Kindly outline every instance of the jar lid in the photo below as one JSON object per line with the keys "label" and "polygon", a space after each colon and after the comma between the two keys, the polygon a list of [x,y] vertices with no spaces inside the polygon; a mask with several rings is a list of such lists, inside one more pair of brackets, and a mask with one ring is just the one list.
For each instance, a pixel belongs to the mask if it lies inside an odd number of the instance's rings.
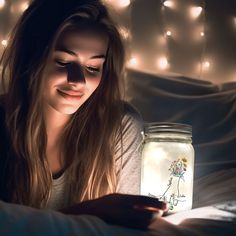
{"label": "jar lid", "polygon": [[144,127],[145,133],[151,133],[170,132],[183,134],[192,135],[192,126],[187,124],[176,123],[166,122],[153,122],[149,123],[144,123]]}

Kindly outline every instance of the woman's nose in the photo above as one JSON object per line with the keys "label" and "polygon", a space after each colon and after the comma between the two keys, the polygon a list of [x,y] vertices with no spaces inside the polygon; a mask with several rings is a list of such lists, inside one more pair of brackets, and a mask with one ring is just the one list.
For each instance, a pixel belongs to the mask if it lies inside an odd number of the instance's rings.
{"label": "woman's nose", "polygon": [[85,83],[85,78],[82,66],[78,64],[72,63],[67,66],[68,74],[67,79],[68,83],[76,83],[80,82],[81,83]]}

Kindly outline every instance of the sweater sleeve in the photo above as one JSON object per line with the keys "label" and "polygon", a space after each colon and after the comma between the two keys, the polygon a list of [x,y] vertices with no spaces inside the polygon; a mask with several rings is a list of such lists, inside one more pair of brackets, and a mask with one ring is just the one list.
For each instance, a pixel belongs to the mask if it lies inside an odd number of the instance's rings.
{"label": "sweater sleeve", "polygon": [[130,194],[140,194],[141,174],[141,149],[142,139],[143,123],[141,117],[137,111],[132,107],[130,105],[126,105],[126,111],[122,121],[122,138],[117,138],[116,149],[115,154],[116,166],[118,179],[117,188],[117,192],[121,193]]}

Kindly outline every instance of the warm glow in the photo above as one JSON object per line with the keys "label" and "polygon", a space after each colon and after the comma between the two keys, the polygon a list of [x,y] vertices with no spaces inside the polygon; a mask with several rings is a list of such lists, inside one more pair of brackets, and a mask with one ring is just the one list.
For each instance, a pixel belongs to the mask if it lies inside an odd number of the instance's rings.
{"label": "warm glow", "polygon": [[127,40],[130,36],[129,30],[128,29],[124,27],[120,27],[119,30],[120,33],[123,38]]}
{"label": "warm glow", "polygon": [[29,7],[29,3],[27,2],[23,2],[20,6],[20,10],[23,12]]}
{"label": "warm glow", "polygon": [[0,9],[4,7],[5,3],[5,0],[0,0]]}
{"label": "warm glow", "polygon": [[131,2],[131,0],[103,0],[103,2],[104,2],[109,5],[109,4],[115,7],[120,8],[124,8],[129,6]]}
{"label": "warm glow", "polygon": [[169,65],[168,61],[166,57],[162,57],[158,59],[158,67],[163,70],[167,69]]}
{"label": "warm glow", "polygon": [[166,7],[170,7],[170,8],[174,7],[174,2],[169,0],[165,1],[164,1],[163,5]]}
{"label": "warm glow", "polygon": [[2,40],[1,44],[4,46],[7,46],[7,42],[8,44],[7,40]]}
{"label": "warm glow", "polygon": [[233,20],[234,25],[236,28],[236,17],[234,17]]}
{"label": "warm glow", "polygon": [[202,65],[204,69],[209,69],[210,67],[210,62],[208,61],[204,61]]}
{"label": "warm glow", "polygon": [[200,34],[202,37],[206,35],[204,34],[206,33],[202,32]]}
{"label": "warm glow", "polygon": [[235,217],[234,213],[227,211],[221,210],[221,209],[214,206],[208,206],[204,207],[193,209],[189,211],[177,212],[179,213],[172,214],[162,218],[164,220],[172,224],[177,225],[181,224],[184,220],[191,219],[212,219],[217,220],[228,219],[232,219]]}
{"label": "warm glow", "polygon": [[157,43],[161,46],[166,46],[166,37],[165,37],[162,35],[158,35],[156,38],[156,43]]}
{"label": "warm glow", "polygon": [[197,7],[191,7],[190,12],[190,13],[193,18],[198,18],[196,17],[200,16],[201,13],[203,9],[203,8],[199,6]]}
{"label": "warm glow", "polygon": [[167,36],[171,36],[172,34],[172,32],[168,30],[166,33]]}
{"label": "warm glow", "polygon": [[29,6],[29,2],[27,1],[23,1],[25,2],[21,2],[13,4],[12,4],[10,9],[11,13],[16,14],[22,14],[22,12],[24,12]]}
{"label": "warm glow", "polygon": [[131,57],[127,64],[128,67],[134,67],[138,65],[139,63],[138,64],[138,59],[136,57],[132,57],[132,59]]}

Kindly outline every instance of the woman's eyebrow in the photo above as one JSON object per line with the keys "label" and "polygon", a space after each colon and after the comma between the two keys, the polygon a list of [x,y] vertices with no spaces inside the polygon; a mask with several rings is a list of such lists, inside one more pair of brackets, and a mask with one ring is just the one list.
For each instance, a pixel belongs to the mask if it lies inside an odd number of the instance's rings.
{"label": "woman's eyebrow", "polygon": [[[75,52],[66,48],[62,47],[58,47],[57,49],[56,47],[56,51],[66,52],[67,53],[73,56],[78,56]],[[97,54],[99,55],[94,55],[89,58],[91,59],[104,59],[107,57],[103,54]]]}

